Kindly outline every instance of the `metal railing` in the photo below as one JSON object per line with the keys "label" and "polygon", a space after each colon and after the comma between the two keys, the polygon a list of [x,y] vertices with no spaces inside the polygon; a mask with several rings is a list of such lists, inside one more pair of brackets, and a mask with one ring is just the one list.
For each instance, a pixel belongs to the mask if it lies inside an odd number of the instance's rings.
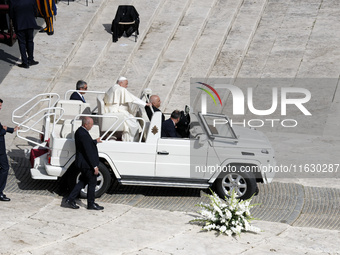
{"label": "metal railing", "polygon": [[[12,114],[12,122],[18,125],[19,128],[16,133],[18,137],[29,142],[42,147],[46,148],[46,141],[49,137],[49,133],[51,118],[53,115],[53,126],[52,131],[54,131],[54,126],[61,118],[64,113],[64,109],[60,107],[55,107],[56,103],[60,100],[60,96],[55,93],[42,93],[44,94],[39,94],[34,97],[14,110]],[[34,138],[28,138],[21,135],[26,132],[32,131],[44,136],[44,139],[40,143],[34,140]],[[41,123],[43,121],[44,130],[39,129],[35,128],[36,125]],[[60,110],[57,115],[56,110]],[[47,104],[47,107],[44,107],[44,104]],[[18,112],[23,111],[23,114]]]}
{"label": "metal railing", "polygon": [[[55,126],[61,119],[65,112],[65,110],[61,107],[56,107],[57,103],[60,99],[59,95],[55,93],[42,93],[44,94],[39,94],[34,97],[14,110],[12,114],[12,122],[18,125],[17,136],[22,139],[29,142],[42,147],[47,148],[46,143],[50,136],[50,133],[55,132]],[[74,117],[74,121],[86,116],[94,118],[111,118],[116,119],[108,129],[101,136],[101,140],[106,136],[105,141],[108,141],[119,128],[128,120],[141,120],[142,124],[142,130],[138,142],[141,142],[145,131],[146,123],[142,117],[131,117],[125,118],[119,123],[117,123],[120,117],[112,115],[109,116],[105,115],[78,114]],[[21,135],[30,131],[36,132],[44,137],[40,143],[34,140],[34,138],[29,138]],[[104,94],[106,92],[96,91],[86,91],[86,93]],[[78,90],[68,90],[65,94],[65,99],[69,93]],[[38,130],[36,126],[42,122],[43,120],[43,130],[40,125]],[[73,124],[72,130],[74,133],[75,127]],[[45,103],[48,107],[43,107]],[[24,113],[19,113],[22,109]]]}
{"label": "metal railing", "polygon": [[[74,122],[82,117],[101,118],[115,118],[116,120],[108,129],[107,131],[106,131],[100,136],[101,140],[106,141],[108,141],[113,135],[120,127],[122,125],[128,120],[132,119],[137,121],[138,120],[142,120],[143,125],[140,137],[138,142],[140,143],[142,139],[143,135],[145,131],[145,121],[143,118],[139,117],[134,117],[124,118],[113,130],[113,128],[117,123],[119,119],[117,116],[115,116],[109,115],[111,116],[103,115],[98,115],[82,114],[78,114],[74,119],[73,124]],[[104,140],[102,139],[109,134],[109,136]],[[75,130],[74,124],[73,127],[72,131],[74,132]],[[110,134],[108,133],[111,132]]]}

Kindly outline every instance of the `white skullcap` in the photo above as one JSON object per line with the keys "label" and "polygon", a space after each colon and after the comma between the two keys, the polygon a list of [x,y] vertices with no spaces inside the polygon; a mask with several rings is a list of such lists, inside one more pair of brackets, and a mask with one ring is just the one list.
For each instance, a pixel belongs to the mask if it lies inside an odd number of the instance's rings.
{"label": "white skullcap", "polygon": [[123,81],[127,80],[127,78],[122,76],[117,80],[119,81]]}

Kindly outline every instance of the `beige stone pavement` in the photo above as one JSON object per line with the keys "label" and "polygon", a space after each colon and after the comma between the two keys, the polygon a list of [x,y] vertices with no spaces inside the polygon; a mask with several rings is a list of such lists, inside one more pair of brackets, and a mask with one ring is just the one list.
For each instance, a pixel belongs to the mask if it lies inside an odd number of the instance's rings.
{"label": "beige stone pavement", "polygon": [[1,202],[0,221],[0,254],[113,254],[150,255],[173,254],[309,254],[340,254],[338,244],[340,231],[309,228],[293,227],[286,224],[261,221],[254,221],[253,225],[261,228],[262,232],[257,234],[251,233],[243,233],[239,236],[230,237],[212,232],[202,232],[200,226],[188,223],[198,215],[193,213],[137,208],[125,205],[106,203],[101,204],[106,208],[102,211],[93,211],[85,209],[83,205],[80,209],[76,210],[60,207],[61,197],[26,195],[12,193],[8,194],[12,199],[11,203]]}

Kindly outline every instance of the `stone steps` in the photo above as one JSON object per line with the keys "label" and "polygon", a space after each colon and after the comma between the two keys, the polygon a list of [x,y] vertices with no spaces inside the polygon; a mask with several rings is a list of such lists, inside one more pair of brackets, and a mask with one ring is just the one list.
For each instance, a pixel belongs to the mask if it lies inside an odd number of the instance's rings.
{"label": "stone steps", "polygon": [[[91,76],[94,67],[102,56],[106,53],[109,45],[112,40],[110,33],[110,21],[106,18],[110,17],[114,17],[117,6],[124,2],[121,0],[107,0],[106,6],[105,6],[97,19],[93,24],[73,58],[62,76],[57,80],[56,85],[52,91],[59,94],[62,96],[67,90],[76,89],[75,85],[78,80],[83,80],[87,81],[89,76]],[[89,83],[89,90],[93,90],[92,89]],[[128,4],[132,2],[131,0]]]}
{"label": "stone steps", "polygon": [[[135,47],[135,51],[129,50],[130,43],[128,42],[131,38],[124,38],[119,40],[117,44],[113,44],[109,50],[109,55],[115,55],[114,62],[111,58],[104,57],[92,82],[96,83],[100,80],[100,84],[105,84],[107,88],[115,83],[116,78],[121,75],[126,76],[129,80],[129,90],[136,95],[139,95],[141,90],[152,76],[159,62],[173,37],[175,32],[187,9],[191,2],[191,0],[185,1],[173,0],[175,1],[166,1],[157,14],[148,28],[144,38],[139,38],[139,47]],[[114,72],[109,68],[113,65]],[[107,77],[113,77],[108,81]]]}
{"label": "stone steps", "polygon": [[[309,134],[323,134],[332,135],[331,132],[337,124],[334,114],[325,115],[323,111],[329,108],[333,110],[331,100],[337,90],[337,82],[336,70],[337,66],[332,63],[328,63],[321,67],[318,57],[328,52],[328,57],[335,53],[328,50],[340,42],[338,37],[325,37],[324,43],[320,39],[320,30],[327,32],[327,27],[330,21],[328,15],[322,16],[324,1],[319,0],[311,2],[299,2],[293,1],[279,2],[269,2],[263,14],[255,35],[245,56],[238,74],[238,78],[248,77],[253,79],[242,87],[253,87],[256,100],[262,104],[257,103],[259,109],[269,109],[271,105],[271,93],[272,87],[305,87],[312,93],[312,97],[306,107],[318,121],[311,123],[310,118],[305,116],[295,106],[289,109],[286,117],[281,115],[279,109],[269,117],[273,119],[287,119],[292,118],[298,122],[298,126],[292,129],[287,129],[278,124],[273,127],[267,124],[260,128],[264,131],[291,132]],[[336,79],[330,80],[324,80],[306,79],[313,77],[313,73],[319,75],[320,69],[327,69],[329,76]],[[254,119],[259,118],[248,111],[241,119]],[[231,100],[227,100],[224,111],[230,115]],[[254,82],[254,78],[262,78],[256,83]],[[317,37],[317,43],[315,42],[314,33]],[[334,26],[339,23],[333,22]],[[280,82],[285,79],[285,83]],[[325,124],[328,121],[330,125]]]}
{"label": "stone steps", "polygon": [[269,0],[262,0],[258,1],[250,0],[245,0],[240,10],[231,30],[215,64],[210,75],[212,77],[222,77],[233,78],[237,77],[240,68],[251,43],[268,1]]}
{"label": "stone steps", "polygon": [[[221,25],[220,33],[224,36],[219,35],[219,43],[212,40],[204,40],[211,37],[214,32],[207,25],[207,34],[211,35],[205,38],[203,33],[202,39],[194,51],[187,69],[179,80],[177,87],[172,94],[171,98],[166,106],[166,111],[171,111],[174,109],[183,109],[185,104],[190,104],[193,108],[197,108],[196,104],[197,98],[189,93],[190,78],[212,78],[216,77],[221,78],[226,77],[231,78],[237,76],[255,33],[267,4],[267,0],[256,1],[252,0],[244,0],[233,4],[229,3],[230,8],[229,13],[230,17],[224,22],[230,25],[224,29]],[[207,48],[212,49],[217,49],[210,55],[206,56]],[[222,8],[216,10],[220,11],[222,16],[227,11]],[[224,102],[229,95],[224,95]],[[211,24],[217,23],[212,19]],[[224,2],[219,5],[229,4]],[[218,110],[222,111],[221,106]],[[185,100],[182,99],[185,94]],[[248,26],[251,22],[252,26]],[[181,97],[181,100],[176,99]]]}
{"label": "stone steps", "polygon": [[[157,11],[158,4],[163,2],[155,1],[149,1],[147,5],[141,6],[138,10],[138,1],[113,0],[109,0],[105,8],[98,19],[92,27],[90,31],[62,77],[58,81],[57,85],[55,87],[54,92],[62,94],[69,89],[75,89],[75,84],[77,80],[82,79],[88,82],[89,90],[93,90],[106,91],[108,87],[104,84],[99,82],[92,85],[92,77],[96,76],[103,59],[108,58],[111,62],[114,62],[114,55],[109,53],[112,45],[111,24],[116,12],[118,5],[127,4],[135,5],[136,9],[140,12],[141,21],[142,19],[147,26],[140,26],[140,34],[143,35],[143,31],[147,29],[148,21],[153,18],[155,9]],[[88,102],[95,103],[95,95],[91,95],[87,95]],[[133,51],[133,47],[136,47],[136,43],[132,42],[129,51]],[[108,81],[112,81],[110,74],[104,78]],[[108,65],[107,68],[112,71],[112,65]]]}
{"label": "stone steps", "polygon": [[203,78],[208,77],[215,63],[220,51],[223,46],[228,35],[231,29],[244,0],[235,1],[233,0],[228,0],[226,1],[219,1],[214,8],[212,12],[211,17],[208,21],[201,36],[200,37],[195,47],[186,67],[173,88],[167,101],[163,101],[163,107],[166,105],[165,112],[170,112],[175,109],[184,109],[185,104],[191,105],[190,102],[190,78]]}
{"label": "stone steps", "polygon": [[159,95],[164,102],[166,103],[174,87],[176,82],[182,73],[187,64],[198,41],[209,19],[211,18],[212,12],[217,1],[208,2],[201,0],[194,0],[188,9],[183,19],[179,25],[174,37],[170,43],[168,48],[165,52],[163,58],[149,83],[147,87],[152,89],[153,93]]}
{"label": "stone steps", "polygon": [[[239,73],[250,46],[252,42],[269,0],[262,0],[258,1],[250,0],[244,0],[231,29],[215,63],[208,78],[222,78],[233,79],[238,78]],[[222,112],[231,116],[232,102],[229,91],[227,90],[224,92],[220,93],[222,100],[222,107],[213,108],[213,105],[208,103],[208,110],[210,109],[216,112]],[[228,83],[233,83],[233,81],[228,81]],[[197,104],[192,107],[197,108]]]}
{"label": "stone steps", "polygon": [[158,13],[162,10],[165,0],[160,1],[158,0],[154,0],[146,2],[134,1],[134,5],[140,16],[139,36],[136,43],[134,36],[127,38],[123,37],[119,38],[118,42],[110,44],[107,54],[102,57],[97,65],[95,66],[93,74],[89,80],[94,89],[97,90],[105,91],[114,84],[116,80],[128,67],[144,40],[154,19],[158,17]]}

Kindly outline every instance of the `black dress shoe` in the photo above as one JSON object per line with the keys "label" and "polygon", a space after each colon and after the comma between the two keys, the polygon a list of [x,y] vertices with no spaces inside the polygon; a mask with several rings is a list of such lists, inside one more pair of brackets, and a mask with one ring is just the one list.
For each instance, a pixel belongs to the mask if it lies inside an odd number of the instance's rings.
{"label": "black dress shoe", "polygon": [[71,201],[67,199],[65,202],[63,207],[75,209],[79,209],[79,206],[74,202],[76,201]]}
{"label": "black dress shoe", "polygon": [[39,64],[39,62],[34,60],[30,61],[28,63],[31,67],[31,65],[35,65]]}
{"label": "black dress shoe", "polygon": [[23,68],[28,69],[29,67],[29,65],[24,63],[20,64],[17,66]]}
{"label": "black dress shoe", "polygon": [[54,31],[50,32],[47,32],[48,35],[53,35],[54,33]]}
{"label": "black dress shoe", "polygon": [[98,203],[94,203],[89,205],[88,205],[87,209],[92,210],[103,210],[104,208],[104,207],[97,204]]}
{"label": "black dress shoe", "polygon": [[0,201],[6,201],[6,202],[10,201],[10,198],[6,197],[7,196],[3,194],[1,195],[0,196]]}

